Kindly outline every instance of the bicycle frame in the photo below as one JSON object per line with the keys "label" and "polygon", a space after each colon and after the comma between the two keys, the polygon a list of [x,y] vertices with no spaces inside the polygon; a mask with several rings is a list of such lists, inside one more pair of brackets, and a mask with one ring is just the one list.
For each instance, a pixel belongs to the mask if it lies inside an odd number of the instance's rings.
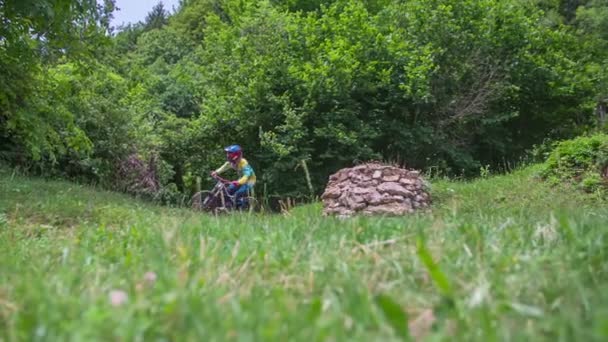
{"label": "bicycle frame", "polygon": [[[192,207],[200,210],[211,211],[215,213],[219,210],[233,210],[236,205],[236,195],[230,195],[227,188],[230,181],[219,176],[216,175],[211,177],[217,181],[217,182],[213,188],[209,191],[201,191],[194,195],[192,201]],[[204,196],[205,192],[208,196]],[[227,205],[229,201],[229,207]],[[228,198],[228,201],[225,199]]]}

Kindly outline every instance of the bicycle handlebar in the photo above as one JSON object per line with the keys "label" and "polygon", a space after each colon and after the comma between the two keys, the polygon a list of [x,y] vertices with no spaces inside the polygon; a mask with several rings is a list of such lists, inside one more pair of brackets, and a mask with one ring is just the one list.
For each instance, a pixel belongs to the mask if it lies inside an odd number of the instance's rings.
{"label": "bicycle handlebar", "polygon": [[212,179],[213,178],[218,181],[225,184],[228,183],[230,183],[230,181],[221,177],[217,175],[212,175]]}

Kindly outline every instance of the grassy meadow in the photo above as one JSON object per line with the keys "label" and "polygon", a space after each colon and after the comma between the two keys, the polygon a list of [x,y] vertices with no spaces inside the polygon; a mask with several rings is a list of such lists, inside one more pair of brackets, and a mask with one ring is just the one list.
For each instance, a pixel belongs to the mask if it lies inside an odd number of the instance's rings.
{"label": "grassy meadow", "polygon": [[320,204],[301,206],[282,214],[243,214],[215,217],[187,210],[157,206],[125,196],[67,182],[23,177],[5,169],[0,172],[0,341],[397,341],[401,340],[524,341],[593,341],[608,340],[608,209],[602,197],[565,186],[552,187],[536,179],[534,166],[506,175],[466,182],[436,180],[432,184],[433,210],[404,218],[362,218],[342,219],[322,217]]}

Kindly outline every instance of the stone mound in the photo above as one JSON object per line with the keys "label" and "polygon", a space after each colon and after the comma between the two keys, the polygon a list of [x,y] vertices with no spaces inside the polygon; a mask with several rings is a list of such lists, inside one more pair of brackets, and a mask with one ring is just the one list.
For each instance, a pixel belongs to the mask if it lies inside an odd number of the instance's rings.
{"label": "stone mound", "polygon": [[430,204],[430,197],[425,184],[418,171],[405,169],[376,163],[370,163],[343,169],[329,177],[329,182],[322,196],[324,207],[324,215],[351,216],[355,214],[374,215],[403,215],[412,213],[416,210],[428,208]]}

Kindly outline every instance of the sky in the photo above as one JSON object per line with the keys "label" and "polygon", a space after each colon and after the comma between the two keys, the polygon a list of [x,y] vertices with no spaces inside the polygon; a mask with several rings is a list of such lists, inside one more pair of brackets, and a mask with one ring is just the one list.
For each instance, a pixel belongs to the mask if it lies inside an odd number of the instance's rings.
{"label": "sky", "polygon": [[121,10],[114,12],[114,18],[112,22],[112,26],[118,26],[122,24],[133,23],[144,20],[146,16],[158,2],[163,2],[165,9],[172,13],[175,6],[176,8],[180,0],[116,0],[116,6]]}

